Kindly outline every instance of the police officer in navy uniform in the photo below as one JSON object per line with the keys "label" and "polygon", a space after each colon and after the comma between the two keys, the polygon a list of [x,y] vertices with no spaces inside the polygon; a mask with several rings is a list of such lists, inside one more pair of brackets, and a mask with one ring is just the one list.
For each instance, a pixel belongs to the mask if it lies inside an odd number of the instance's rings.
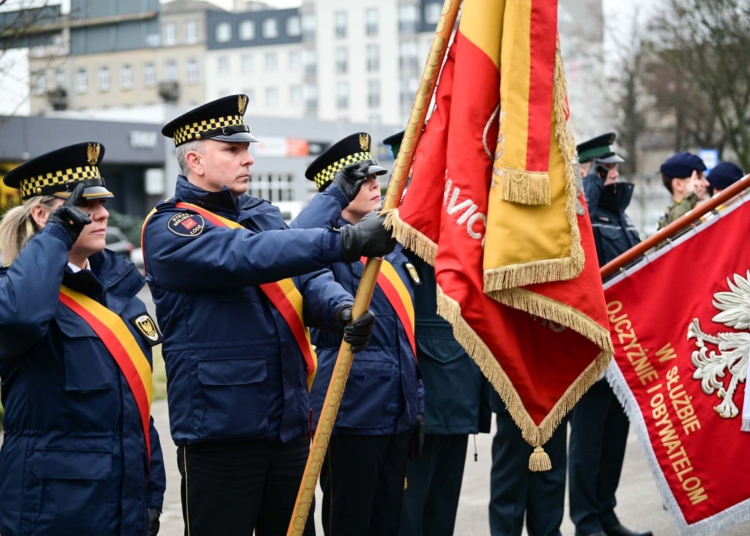
{"label": "police officer in navy uniform", "polygon": [[111,314],[111,326],[120,330],[116,340],[131,343],[125,359],[138,358],[144,369],[141,378],[150,383],[151,347],[161,342],[156,327],[136,293],[144,286],[143,279],[130,261],[104,248],[108,214],[103,202],[112,197],[98,171],[105,147],[92,142],[69,146],[32,159],[4,176],[5,185],[20,189],[24,204],[7,212],[0,224],[0,244],[5,264],[0,271],[0,371],[5,434],[0,456],[0,532],[5,536],[156,535],[166,482],[159,437],[151,421],[144,383],[135,391],[106,343],[88,320],[63,302],[63,289],[90,308]]}
{"label": "police officer in navy uniform", "polygon": [[[388,279],[394,288],[377,284],[370,307],[378,320],[368,349],[355,356],[321,473],[323,496],[322,518],[325,535],[388,536],[398,534],[407,458],[419,455],[424,432],[423,404],[419,387],[419,373],[413,349],[413,285],[417,277],[399,245],[386,258],[378,280]],[[366,133],[355,133],[337,142],[312,162],[305,176],[314,181],[320,192],[292,223],[291,228],[348,229],[381,205],[381,194],[377,176],[388,172],[374,161],[371,154],[371,136]],[[311,393],[314,421],[317,425],[341,342],[341,335],[315,329],[312,334],[318,353],[320,369]],[[358,260],[330,263],[336,281],[353,294],[359,285],[365,264]]]}
{"label": "police officer in navy uniform", "polygon": [[[324,268],[334,262],[384,255],[392,248],[390,234],[383,228],[382,219],[374,218],[340,231],[287,229],[278,209],[266,201],[246,195],[250,167],[254,161],[248,152],[249,143],[255,141],[243,119],[247,97],[235,94],[198,107],[166,125],[161,132],[175,141],[177,159],[185,175],[179,176],[174,197],[160,203],[145,224],[143,240],[145,268],[163,333],[172,437],[177,445],[186,534],[234,536],[254,533],[261,536],[286,534],[309,450],[310,408],[308,400],[308,373],[313,371],[285,309],[279,307],[272,289],[283,288],[276,284],[292,278],[296,294],[303,299],[301,322],[325,331],[343,332],[355,351],[363,350],[373,330],[374,316],[368,311],[350,326],[352,298]],[[313,516],[308,517],[308,534],[314,534]]]}
{"label": "police officer in navy uniform", "polygon": [[[623,526],[614,512],[616,504],[616,492],[624,459],[629,423],[623,409],[606,380],[602,379],[593,385],[571,411],[571,433],[569,449],[569,484],[570,516],[576,527],[576,536],[651,536],[650,532],[636,532]],[[595,240],[600,267],[639,243],[638,233],[625,211],[631,201],[634,185],[617,181],[619,174],[617,167],[624,160],[611,149],[616,137],[613,132],[582,143],[577,147],[585,192]]]}
{"label": "police officer in navy uniform", "polygon": [[[437,314],[436,282],[434,268],[410,251],[403,249],[415,273],[414,295],[415,299],[417,355],[425,392],[425,417],[426,431],[422,456],[407,463],[407,487],[404,493],[403,508],[399,536],[448,536],[453,534],[467,451],[468,435],[490,431],[489,383],[471,358],[455,339],[451,325]],[[404,131],[384,139],[383,144],[391,146],[394,158],[398,155]]]}

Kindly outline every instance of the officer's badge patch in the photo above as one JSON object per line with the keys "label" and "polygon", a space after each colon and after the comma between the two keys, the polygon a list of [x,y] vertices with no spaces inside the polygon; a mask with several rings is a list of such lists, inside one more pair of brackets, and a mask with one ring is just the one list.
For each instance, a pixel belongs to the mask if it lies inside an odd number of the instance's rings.
{"label": "officer's badge patch", "polygon": [[88,144],[87,151],[87,159],[88,163],[92,166],[96,165],[99,158],[100,153],[101,149],[100,144],[95,143],[93,144]]}
{"label": "officer's badge patch", "polygon": [[370,138],[368,134],[360,134],[359,137],[359,142],[361,149],[365,152],[369,152],[370,148]]}
{"label": "officer's badge patch", "polygon": [[239,95],[238,98],[238,111],[240,116],[244,116],[248,100],[248,97],[244,95]]}
{"label": "officer's badge patch", "polygon": [[405,266],[409,274],[413,280],[416,285],[420,285],[421,283],[418,273],[416,269],[413,264],[409,263],[406,263]]}
{"label": "officer's badge patch", "polygon": [[155,323],[148,314],[142,314],[130,319],[131,323],[136,329],[147,341],[152,346],[162,343],[162,336]]}
{"label": "officer's badge patch", "polygon": [[186,237],[195,237],[201,234],[205,227],[205,222],[202,216],[196,214],[184,213],[180,213],[171,217],[168,222],[168,229],[176,235]]}

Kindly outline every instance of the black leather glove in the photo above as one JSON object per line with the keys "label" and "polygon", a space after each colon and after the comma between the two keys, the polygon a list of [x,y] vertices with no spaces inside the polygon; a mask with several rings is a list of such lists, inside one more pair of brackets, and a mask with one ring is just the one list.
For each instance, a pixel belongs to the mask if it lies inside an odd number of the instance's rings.
{"label": "black leather glove", "polygon": [[148,508],[148,525],[147,536],[157,536],[160,528],[160,513],[158,509],[154,508]]}
{"label": "black leather glove", "polygon": [[354,262],[362,257],[382,257],[393,251],[397,242],[392,237],[392,232],[384,228],[385,215],[378,216],[373,212],[366,215],[360,222],[355,225],[346,226],[341,229],[342,261],[349,263]]}
{"label": "black leather glove", "polygon": [[356,198],[362,186],[366,182],[367,178],[366,172],[369,166],[369,162],[359,162],[353,164],[347,165],[336,173],[332,182],[344,192],[350,202]]}
{"label": "black leather glove", "polygon": [[363,351],[367,346],[374,330],[375,314],[368,310],[352,323],[352,305],[342,305],[336,309],[333,316],[335,325],[339,328],[339,333],[343,332],[345,341],[351,344],[353,353],[357,353]]}
{"label": "black leather glove", "polygon": [[424,414],[418,414],[417,419],[412,426],[410,433],[408,455],[408,460],[413,460],[421,457],[423,451],[425,432],[426,428]]}
{"label": "black leather glove", "polygon": [[89,215],[81,211],[77,206],[81,200],[85,189],[83,183],[79,183],[75,188],[65,203],[53,211],[48,218],[48,222],[56,223],[62,226],[67,232],[73,243],[75,243],[84,226],[91,223]]}

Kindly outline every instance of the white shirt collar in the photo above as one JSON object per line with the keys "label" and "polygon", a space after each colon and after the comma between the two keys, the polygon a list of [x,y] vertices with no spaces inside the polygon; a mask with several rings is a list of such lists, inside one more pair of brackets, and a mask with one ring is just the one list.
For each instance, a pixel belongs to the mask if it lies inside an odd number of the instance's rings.
{"label": "white shirt collar", "polygon": [[[73,273],[77,273],[83,270],[76,265],[70,262],[69,261],[68,266],[71,270]],[[90,270],[90,264],[88,259],[86,259],[86,263],[83,269],[84,270]]]}

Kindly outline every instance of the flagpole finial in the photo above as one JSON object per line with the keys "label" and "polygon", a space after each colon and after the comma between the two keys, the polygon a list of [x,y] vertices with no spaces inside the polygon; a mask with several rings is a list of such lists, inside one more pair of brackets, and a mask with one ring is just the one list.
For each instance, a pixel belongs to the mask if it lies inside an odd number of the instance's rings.
{"label": "flagpole finial", "polygon": [[551,461],[548,454],[544,450],[542,446],[537,446],[531,455],[529,461],[529,470],[533,472],[542,472],[552,470]]}

